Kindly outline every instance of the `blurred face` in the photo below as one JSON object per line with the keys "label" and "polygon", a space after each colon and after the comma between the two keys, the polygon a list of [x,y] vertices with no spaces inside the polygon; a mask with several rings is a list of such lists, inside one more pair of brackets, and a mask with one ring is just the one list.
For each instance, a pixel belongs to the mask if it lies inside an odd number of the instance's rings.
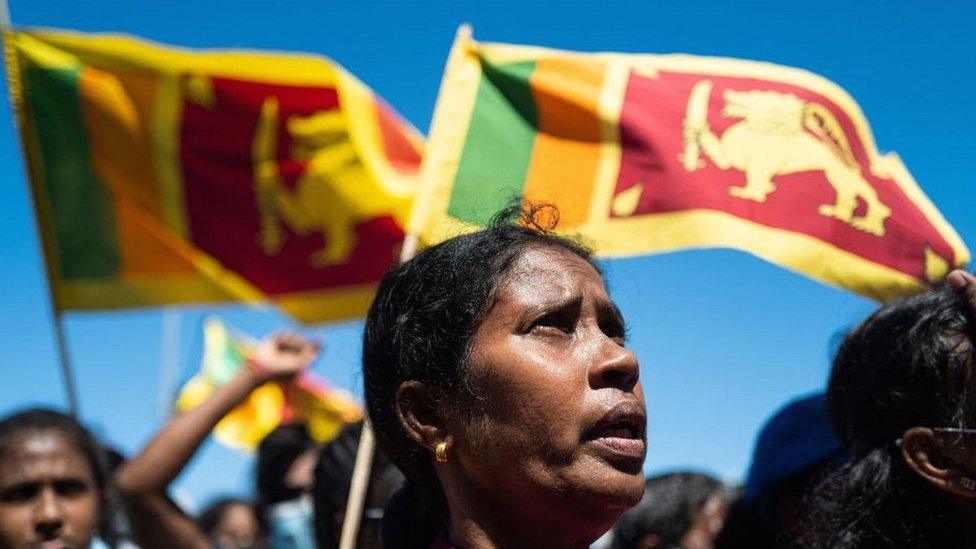
{"label": "blurred face", "polygon": [[94,534],[98,519],[100,495],[89,462],[82,453],[61,434],[54,431],[25,432],[14,441],[8,454],[0,456],[0,547],[15,549],[28,548],[87,548]]}
{"label": "blurred face", "polygon": [[[602,278],[589,263],[573,254],[554,247],[527,250],[514,266],[499,289],[496,302],[473,337],[469,381],[476,397],[475,410],[449,426],[453,439],[449,464],[465,486],[459,489],[496,499],[492,508],[509,509],[542,531],[556,532],[563,525],[594,539],[607,530],[624,510],[640,501],[644,486],[642,467],[645,454],[645,411],[636,358],[625,346],[623,321],[608,295]],[[458,493],[447,497],[457,501]]]}
{"label": "blurred face", "polygon": [[213,531],[213,537],[220,548],[248,548],[258,546],[260,533],[260,527],[254,510],[251,506],[242,504],[229,505]]}

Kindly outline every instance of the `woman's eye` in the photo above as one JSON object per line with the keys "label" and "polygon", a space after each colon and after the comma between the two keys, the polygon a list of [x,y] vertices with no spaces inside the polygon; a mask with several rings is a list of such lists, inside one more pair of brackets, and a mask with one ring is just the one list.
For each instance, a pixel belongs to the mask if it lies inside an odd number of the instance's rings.
{"label": "woman's eye", "polygon": [[35,484],[31,483],[26,483],[8,487],[0,492],[0,501],[10,503],[21,503],[29,501],[35,497],[38,492],[39,487]]}
{"label": "woman's eye", "polygon": [[546,315],[535,322],[532,328],[533,331],[546,332],[559,332],[565,334],[571,333],[573,330],[573,323],[570,319],[564,318],[558,315]]}
{"label": "woman's eye", "polygon": [[55,490],[59,495],[71,497],[81,495],[87,492],[89,488],[87,483],[80,480],[65,480],[55,483]]}
{"label": "woman's eye", "polygon": [[622,346],[625,345],[626,339],[626,328],[624,325],[617,323],[609,324],[602,327],[604,334]]}

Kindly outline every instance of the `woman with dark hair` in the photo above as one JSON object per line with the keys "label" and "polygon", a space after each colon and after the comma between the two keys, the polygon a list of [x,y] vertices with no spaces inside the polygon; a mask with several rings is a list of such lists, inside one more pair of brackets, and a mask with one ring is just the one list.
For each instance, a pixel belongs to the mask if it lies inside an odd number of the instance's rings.
{"label": "woman with dark hair", "polygon": [[[951,548],[976,546],[976,447],[973,346],[976,326],[971,303],[944,287],[881,307],[846,337],[836,356],[827,391],[828,409],[835,428],[852,459],[826,478],[811,496],[803,545],[814,547],[849,548],[888,547],[930,547]],[[956,271],[949,282],[964,293],[970,278]]]}
{"label": "woman with dark hair", "polygon": [[0,421],[0,548],[21,549],[51,546],[73,548],[88,548],[99,529],[108,527],[110,491],[101,447],[87,429],[71,417],[56,411],[41,409],[30,409],[10,416]]}
{"label": "woman with dark hair", "polygon": [[623,511],[640,501],[643,491],[642,465],[645,453],[645,411],[636,358],[624,345],[624,323],[588,250],[537,225],[538,212],[525,212],[518,227],[509,223],[518,211],[509,211],[485,230],[447,240],[424,251],[385,275],[366,321],[363,358],[367,408],[381,449],[403,471],[408,483],[387,514],[403,528],[385,540],[389,547],[586,547],[610,528]]}
{"label": "woman with dark hair", "polygon": [[643,499],[637,506],[625,512],[613,529],[613,549],[712,549],[715,540],[722,527],[727,507],[723,484],[710,475],[692,472],[674,472],[647,478]]}

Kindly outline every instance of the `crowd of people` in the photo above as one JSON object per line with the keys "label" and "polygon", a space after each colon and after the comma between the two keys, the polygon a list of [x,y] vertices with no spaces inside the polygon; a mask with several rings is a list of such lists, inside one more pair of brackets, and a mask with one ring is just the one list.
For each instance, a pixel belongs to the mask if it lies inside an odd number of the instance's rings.
{"label": "crowd of people", "polygon": [[[768,548],[976,547],[976,445],[973,344],[976,333],[976,278],[956,270],[942,287],[881,307],[846,336],[836,355],[825,392],[788,402],[761,429],[744,486],[729,486],[700,471],[675,471],[645,479],[645,406],[636,356],[627,348],[624,321],[589,250],[574,241],[554,234],[534,208],[505,211],[489,228],[429,247],[385,275],[366,320],[362,355],[366,408],[379,447],[369,477],[357,546],[399,548],[566,547],[659,548]],[[83,425],[63,412],[27,409],[0,420],[0,547],[289,548],[338,547],[363,423],[349,425],[330,443],[320,447],[300,424],[282,425],[259,444],[253,500],[222,499],[192,517],[168,496],[168,488],[221,418],[267,380],[288,381],[318,357],[318,345],[293,334],[264,338],[245,368],[198,407],[173,417],[138,454],[127,457],[101,444]]]}

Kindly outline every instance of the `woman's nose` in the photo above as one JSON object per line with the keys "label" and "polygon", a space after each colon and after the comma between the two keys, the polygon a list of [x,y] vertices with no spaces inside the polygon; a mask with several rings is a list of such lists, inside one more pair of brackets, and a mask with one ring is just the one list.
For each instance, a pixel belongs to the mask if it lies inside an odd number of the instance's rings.
{"label": "woman's nose", "polygon": [[36,534],[43,540],[49,540],[59,537],[63,528],[63,511],[58,497],[53,489],[48,488],[41,491],[35,509],[35,513],[34,522]]}
{"label": "woman's nose", "polygon": [[616,388],[628,392],[632,391],[639,379],[639,366],[635,355],[629,349],[606,337],[601,347],[600,358],[590,372],[590,385],[594,388]]}

